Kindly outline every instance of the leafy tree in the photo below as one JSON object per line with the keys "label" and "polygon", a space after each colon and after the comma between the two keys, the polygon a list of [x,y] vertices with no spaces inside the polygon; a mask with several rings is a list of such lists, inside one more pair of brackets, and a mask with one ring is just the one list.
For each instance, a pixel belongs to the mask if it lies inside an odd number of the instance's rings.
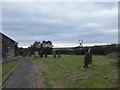
{"label": "leafy tree", "polygon": [[15,47],[14,48],[16,57],[18,54],[18,43],[15,43]]}
{"label": "leafy tree", "polygon": [[53,48],[52,42],[50,41],[42,41],[42,43],[37,41],[36,41],[32,44],[34,45],[32,45],[28,48],[32,55],[33,53],[34,55],[34,51],[37,51],[45,53],[45,52],[49,54],[51,54],[53,49],[52,46]]}
{"label": "leafy tree", "polygon": [[43,41],[42,44],[44,54],[45,52],[49,54],[51,54],[53,49],[52,46],[53,48],[53,46],[51,41]]}

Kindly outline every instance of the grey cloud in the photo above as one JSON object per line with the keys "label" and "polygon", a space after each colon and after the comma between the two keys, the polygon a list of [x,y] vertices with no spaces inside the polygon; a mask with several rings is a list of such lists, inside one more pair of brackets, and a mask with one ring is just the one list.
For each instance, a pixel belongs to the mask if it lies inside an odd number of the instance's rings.
{"label": "grey cloud", "polygon": [[[82,38],[83,39],[88,43],[92,42],[96,43],[111,42],[116,42],[116,39],[117,33],[111,33],[113,32],[108,33],[103,31],[106,30],[109,32],[109,30],[116,30],[117,28],[117,3],[3,3],[3,15],[2,20],[3,32],[5,33],[16,40],[19,41],[20,45],[28,45],[34,41],[50,40],[54,42],[62,42],[71,43]],[[110,14],[112,15],[107,15]]]}

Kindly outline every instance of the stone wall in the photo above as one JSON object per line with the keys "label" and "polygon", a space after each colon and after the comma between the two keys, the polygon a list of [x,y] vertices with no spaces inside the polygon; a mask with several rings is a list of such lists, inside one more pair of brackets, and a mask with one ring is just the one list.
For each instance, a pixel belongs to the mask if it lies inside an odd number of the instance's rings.
{"label": "stone wall", "polygon": [[111,53],[106,55],[108,56],[106,57],[112,58],[116,58],[120,57],[120,54],[118,53]]}
{"label": "stone wall", "polygon": [[14,48],[16,43],[15,41],[8,37],[3,34],[2,35],[2,48],[1,53],[2,51],[2,59],[4,64],[4,61],[12,60],[15,59],[15,52]]}

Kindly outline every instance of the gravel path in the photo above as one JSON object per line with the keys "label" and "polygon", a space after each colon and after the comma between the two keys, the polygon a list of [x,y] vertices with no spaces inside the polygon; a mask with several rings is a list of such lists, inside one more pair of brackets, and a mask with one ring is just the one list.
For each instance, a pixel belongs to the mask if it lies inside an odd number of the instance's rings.
{"label": "gravel path", "polygon": [[40,88],[40,86],[38,84],[38,77],[39,79],[38,74],[36,71],[36,67],[34,63],[30,60],[24,59],[19,59],[20,61],[20,63],[16,69],[6,81],[3,86],[3,88]]}

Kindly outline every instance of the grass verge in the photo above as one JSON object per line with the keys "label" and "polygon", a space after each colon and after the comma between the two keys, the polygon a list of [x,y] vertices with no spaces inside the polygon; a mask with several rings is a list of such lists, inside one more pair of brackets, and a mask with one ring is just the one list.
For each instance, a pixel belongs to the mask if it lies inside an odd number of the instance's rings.
{"label": "grass verge", "polygon": [[118,87],[118,71],[117,62],[117,58],[108,58],[104,56],[93,56],[93,62],[94,66],[90,66],[87,70],[88,71],[83,70],[82,66],[83,64],[84,56],[72,55],[62,55],[62,57],[60,58],[55,58],[54,60],[53,56],[49,55],[47,58],[43,58],[37,59],[33,57],[27,57],[27,59],[30,59],[36,62],[39,67],[39,70],[42,75],[44,78],[45,79],[44,82],[48,88],[114,88]]}
{"label": "grass verge", "polygon": [[19,61],[14,60],[7,62],[7,63],[2,65],[2,79],[4,79],[7,74],[19,63]]}

